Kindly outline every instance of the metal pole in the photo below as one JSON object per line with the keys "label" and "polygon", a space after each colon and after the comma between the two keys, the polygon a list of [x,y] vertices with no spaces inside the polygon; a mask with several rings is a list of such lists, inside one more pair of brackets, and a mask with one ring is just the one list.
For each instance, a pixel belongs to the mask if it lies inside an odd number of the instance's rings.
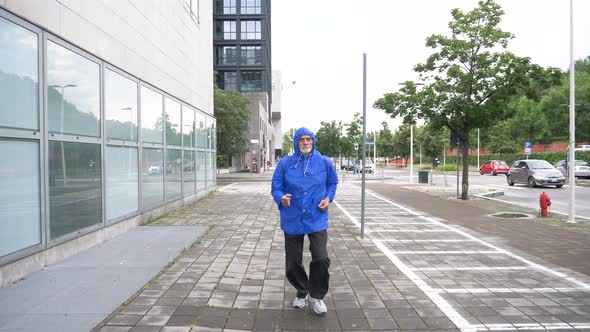
{"label": "metal pole", "polygon": [[574,40],[573,11],[573,0],[570,0],[570,82],[569,121],[570,141],[568,154],[569,156],[569,161],[568,165],[569,171],[569,210],[568,223],[575,223],[575,147],[575,82],[574,49]]}
{"label": "metal pole", "polygon": [[459,160],[459,139],[457,136],[456,149],[456,154],[457,170],[456,174],[457,192],[457,197],[459,197],[459,169],[460,165]]}
{"label": "metal pole", "polygon": [[413,183],[413,123],[411,123],[410,132],[410,183]]}
{"label": "metal pole", "polygon": [[480,130],[478,127],[477,132],[477,166],[479,171],[480,165]]}
{"label": "metal pole", "polygon": [[365,205],[365,175],[366,173],[364,169],[365,167],[366,141],[366,84],[367,58],[366,53],[363,53],[363,135],[362,139],[363,143],[362,148],[362,164],[363,168],[362,177],[361,207],[361,239],[365,238],[364,237],[364,227]]}

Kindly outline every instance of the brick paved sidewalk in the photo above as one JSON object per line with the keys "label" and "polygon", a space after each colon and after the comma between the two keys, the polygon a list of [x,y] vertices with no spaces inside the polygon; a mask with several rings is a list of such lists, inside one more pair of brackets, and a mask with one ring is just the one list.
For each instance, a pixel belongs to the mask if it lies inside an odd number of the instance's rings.
{"label": "brick paved sidewalk", "polygon": [[[590,288],[585,288],[589,278],[549,264],[520,252],[515,254],[503,250],[481,250],[488,243],[478,239],[479,235],[464,229],[444,226],[419,214],[413,214],[375,195],[369,197],[367,238],[361,241],[357,224],[359,195],[358,186],[343,184],[331,209],[328,249],[332,263],[330,291],[325,298],[329,313],[324,317],[318,317],[307,310],[295,309],[290,307],[295,292],[285,279],[283,235],[278,224],[278,213],[270,195],[268,182],[234,184],[223,188],[213,196],[158,220],[161,225],[206,225],[211,227],[205,235],[158,276],[97,327],[96,331],[219,331],[245,330],[268,331],[322,331],[359,330],[458,331],[457,324],[465,331],[493,330],[590,329]],[[484,238],[492,247],[503,244],[493,239]],[[306,252],[305,265],[311,258]]]}

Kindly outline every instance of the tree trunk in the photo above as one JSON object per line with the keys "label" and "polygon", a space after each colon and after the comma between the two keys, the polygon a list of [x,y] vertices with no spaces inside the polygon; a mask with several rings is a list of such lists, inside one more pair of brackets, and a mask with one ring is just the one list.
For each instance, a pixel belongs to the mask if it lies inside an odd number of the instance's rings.
{"label": "tree trunk", "polygon": [[462,187],[461,200],[467,200],[468,198],[469,182],[468,178],[469,172],[469,131],[464,136],[461,141],[462,145],[462,162],[463,166],[462,179]]}

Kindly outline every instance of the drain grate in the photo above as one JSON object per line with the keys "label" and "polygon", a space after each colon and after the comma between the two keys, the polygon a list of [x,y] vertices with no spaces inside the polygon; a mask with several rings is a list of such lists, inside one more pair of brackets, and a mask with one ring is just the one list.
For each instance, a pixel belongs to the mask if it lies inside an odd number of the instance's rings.
{"label": "drain grate", "polygon": [[492,217],[501,218],[513,219],[524,218],[531,218],[532,216],[528,214],[511,212],[504,212],[500,213],[491,215]]}

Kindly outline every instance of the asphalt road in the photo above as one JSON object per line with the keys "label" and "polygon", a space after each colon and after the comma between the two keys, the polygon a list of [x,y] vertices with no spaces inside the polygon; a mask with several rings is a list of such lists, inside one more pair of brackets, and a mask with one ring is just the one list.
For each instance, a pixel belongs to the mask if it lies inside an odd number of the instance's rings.
{"label": "asphalt road", "polygon": [[[553,187],[544,187],[530,188],[525,185],[517,184],[513,186],[509,186],[504,175],[493,176],[489,175],[481,175],[476,172],[471,172],[469,178],[470,186],[479,185],[501,190],[505,195],[494,198],[502,201],[528,207],[535,209],[539,209],[539,197],[542,192],[548,193],[552,201],[551,210],[549,211],[568,215],[569,210],[569,187],[567,184],[560,189]],[[590,220],[590,180],[578,180],[578,183],[587,185],[577,185],[575,189],[575,209],[576,217]],[[409,170],[392,170],[386,169],[384,175],[389,178],[402,181],[409,181]],[[455,173],[447,173],[446,178],[446,182],[449,187],[456,187],[456,178]],[[434,175],[434,184],[444,186],[445,183],[443,175]],[[414,176],[414,183],[418,182],[417,173]]]}

